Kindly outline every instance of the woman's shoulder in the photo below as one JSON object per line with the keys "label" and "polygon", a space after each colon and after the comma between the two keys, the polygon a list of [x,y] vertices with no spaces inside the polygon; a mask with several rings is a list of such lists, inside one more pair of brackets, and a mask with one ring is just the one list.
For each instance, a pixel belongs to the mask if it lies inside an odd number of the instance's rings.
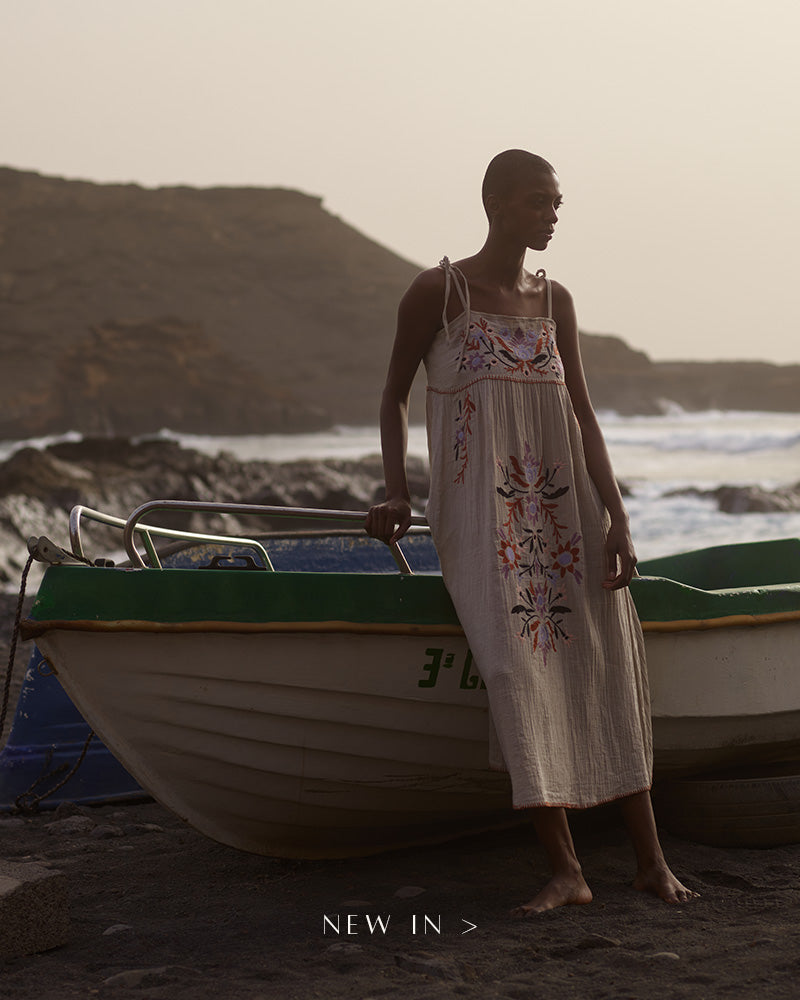
{"label": "woman's shoulder", "polygon": [[408,287],[401,301],[407,306],[419,307],[436,306],[440,312],[445,290],[445,272],[443,266],[439,266],[428,268],[421,271],[416,275]]}
{"label": "woman's shoulder", "polygon": [[554,310],[563,309],[574,309],[573,297],[565,285],[553,279],[549,279],[552,293],[552,298]]}

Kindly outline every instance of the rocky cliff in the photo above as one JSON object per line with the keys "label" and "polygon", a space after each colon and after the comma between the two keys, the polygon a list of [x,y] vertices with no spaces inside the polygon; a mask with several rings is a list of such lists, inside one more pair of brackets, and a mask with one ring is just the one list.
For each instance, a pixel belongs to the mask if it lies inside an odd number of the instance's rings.
{"label": "rocky cliff", "polygon": [[[9,439],[74,429],[85,433],[138,434],[166,426],[183,431],[231,433],[309,430],[336,423],[374,424],[392,338],[397,301],[418,268],[368,239],[325,210],[318,198],[283,189],[173,187],[156,189],[65,180],[0,167],[0,387],[4,404],[0,414],[0,438]],[[670,400],[689,408],[796,409],[800,366],[655,363],[614,337],[583,337],[586,370],[596,405],[626,412],[657,412]],[[424,409],[420,387],[416,388],[412,416],[422,421]]]}

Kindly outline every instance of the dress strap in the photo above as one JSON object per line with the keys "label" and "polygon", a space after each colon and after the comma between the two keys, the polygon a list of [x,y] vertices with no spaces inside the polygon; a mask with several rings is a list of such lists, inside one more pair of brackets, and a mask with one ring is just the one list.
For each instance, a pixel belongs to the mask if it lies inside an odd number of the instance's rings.
{"label": "dress strap", "polygon": [[447,310],[452,284],[455,288],[464,311],[465,319],[465,327],[457,366],[457,370],[460,370],[469,333],[470,323],[470,296],[468,283],[462,271],[456,266],[451,263],[448,257],[444,256],[440,262],[440,266],[445,270],[445,290],[443,311],[442,315],[443,329],[449,338],[449,325],[447,317]]}
{"label": "dress strap", "polygon": [[470,311],[470,300],[469,287],[465,277],[459,268],[451,263],[448,257],[444,256],[438,264],[445,270],[445,289],[442,319],[444,331],[449,335],[449,325],[447,317],[447,309],[451,291],[451,287],[455,287],[460,301],[468,320]]}
{"label": "dress strap", "polygon": [[534,276],[544,278],[546,286],[547,304],[547,318],[552,320],[552,292],[551,281],[546,275],[546,271],[543,269],[539,269]]}

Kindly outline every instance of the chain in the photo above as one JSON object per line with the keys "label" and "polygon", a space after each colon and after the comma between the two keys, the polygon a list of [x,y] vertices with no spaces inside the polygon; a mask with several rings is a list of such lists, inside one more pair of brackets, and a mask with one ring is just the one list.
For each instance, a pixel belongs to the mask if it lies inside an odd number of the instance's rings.
{"label": "chain", "polygon": [[51,772],[47,770],[52,760],[53,751],[51,750],[45,764],[45,769],[26,791],[17,796],[15,800],[15,807],[16,811],[26,814],[36,813],[40,802],[60,789],[69,781],[78,770],[86,755],[92,740],[95,735],[94,731],[90,730],[78,759],[62,780],[52,787],[40,794],[34,794],[36,788],[48,778],[56,777],[63,773],[68,764],[62,764]]}

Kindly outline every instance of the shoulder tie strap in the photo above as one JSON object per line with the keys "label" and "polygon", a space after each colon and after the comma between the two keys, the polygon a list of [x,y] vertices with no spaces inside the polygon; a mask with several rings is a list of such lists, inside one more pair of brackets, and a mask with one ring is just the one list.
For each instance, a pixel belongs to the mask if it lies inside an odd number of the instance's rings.
{"label": "shoulder tie strap", "polygon": [[454,286],[466,316],[468,328],[469,323],[470,305],[469,287],[465,277],[457,266],[452,265],[448,257],[444,256],[438,264],[445,270],[445,289],[442,319],[444,331],[449,335],[449,325],[447,317],[447,310],[452,286]]}
{"label": "shoulder tie strap", "polygon": [[451,263],[448,257],[444,256],[440,262],[445,272],[445,292],[442,318],[444,331],[448,337],[450,332],[447,316],[447,310],[450,294],[451,284],[455,287],[464,311],[464,329],[456,371],[460,370],[463,360],[465,347],[469,336],[471,312],[469,286],[465,277],[459,268]]}
{"label": "shoulder tie strap", "polygon": [[551,281],[546,275],[546,271],[543,269],[539,269],[534,276],[544,278],[546,286],[547,304],[547,318],[552,320],[552,294]]}

